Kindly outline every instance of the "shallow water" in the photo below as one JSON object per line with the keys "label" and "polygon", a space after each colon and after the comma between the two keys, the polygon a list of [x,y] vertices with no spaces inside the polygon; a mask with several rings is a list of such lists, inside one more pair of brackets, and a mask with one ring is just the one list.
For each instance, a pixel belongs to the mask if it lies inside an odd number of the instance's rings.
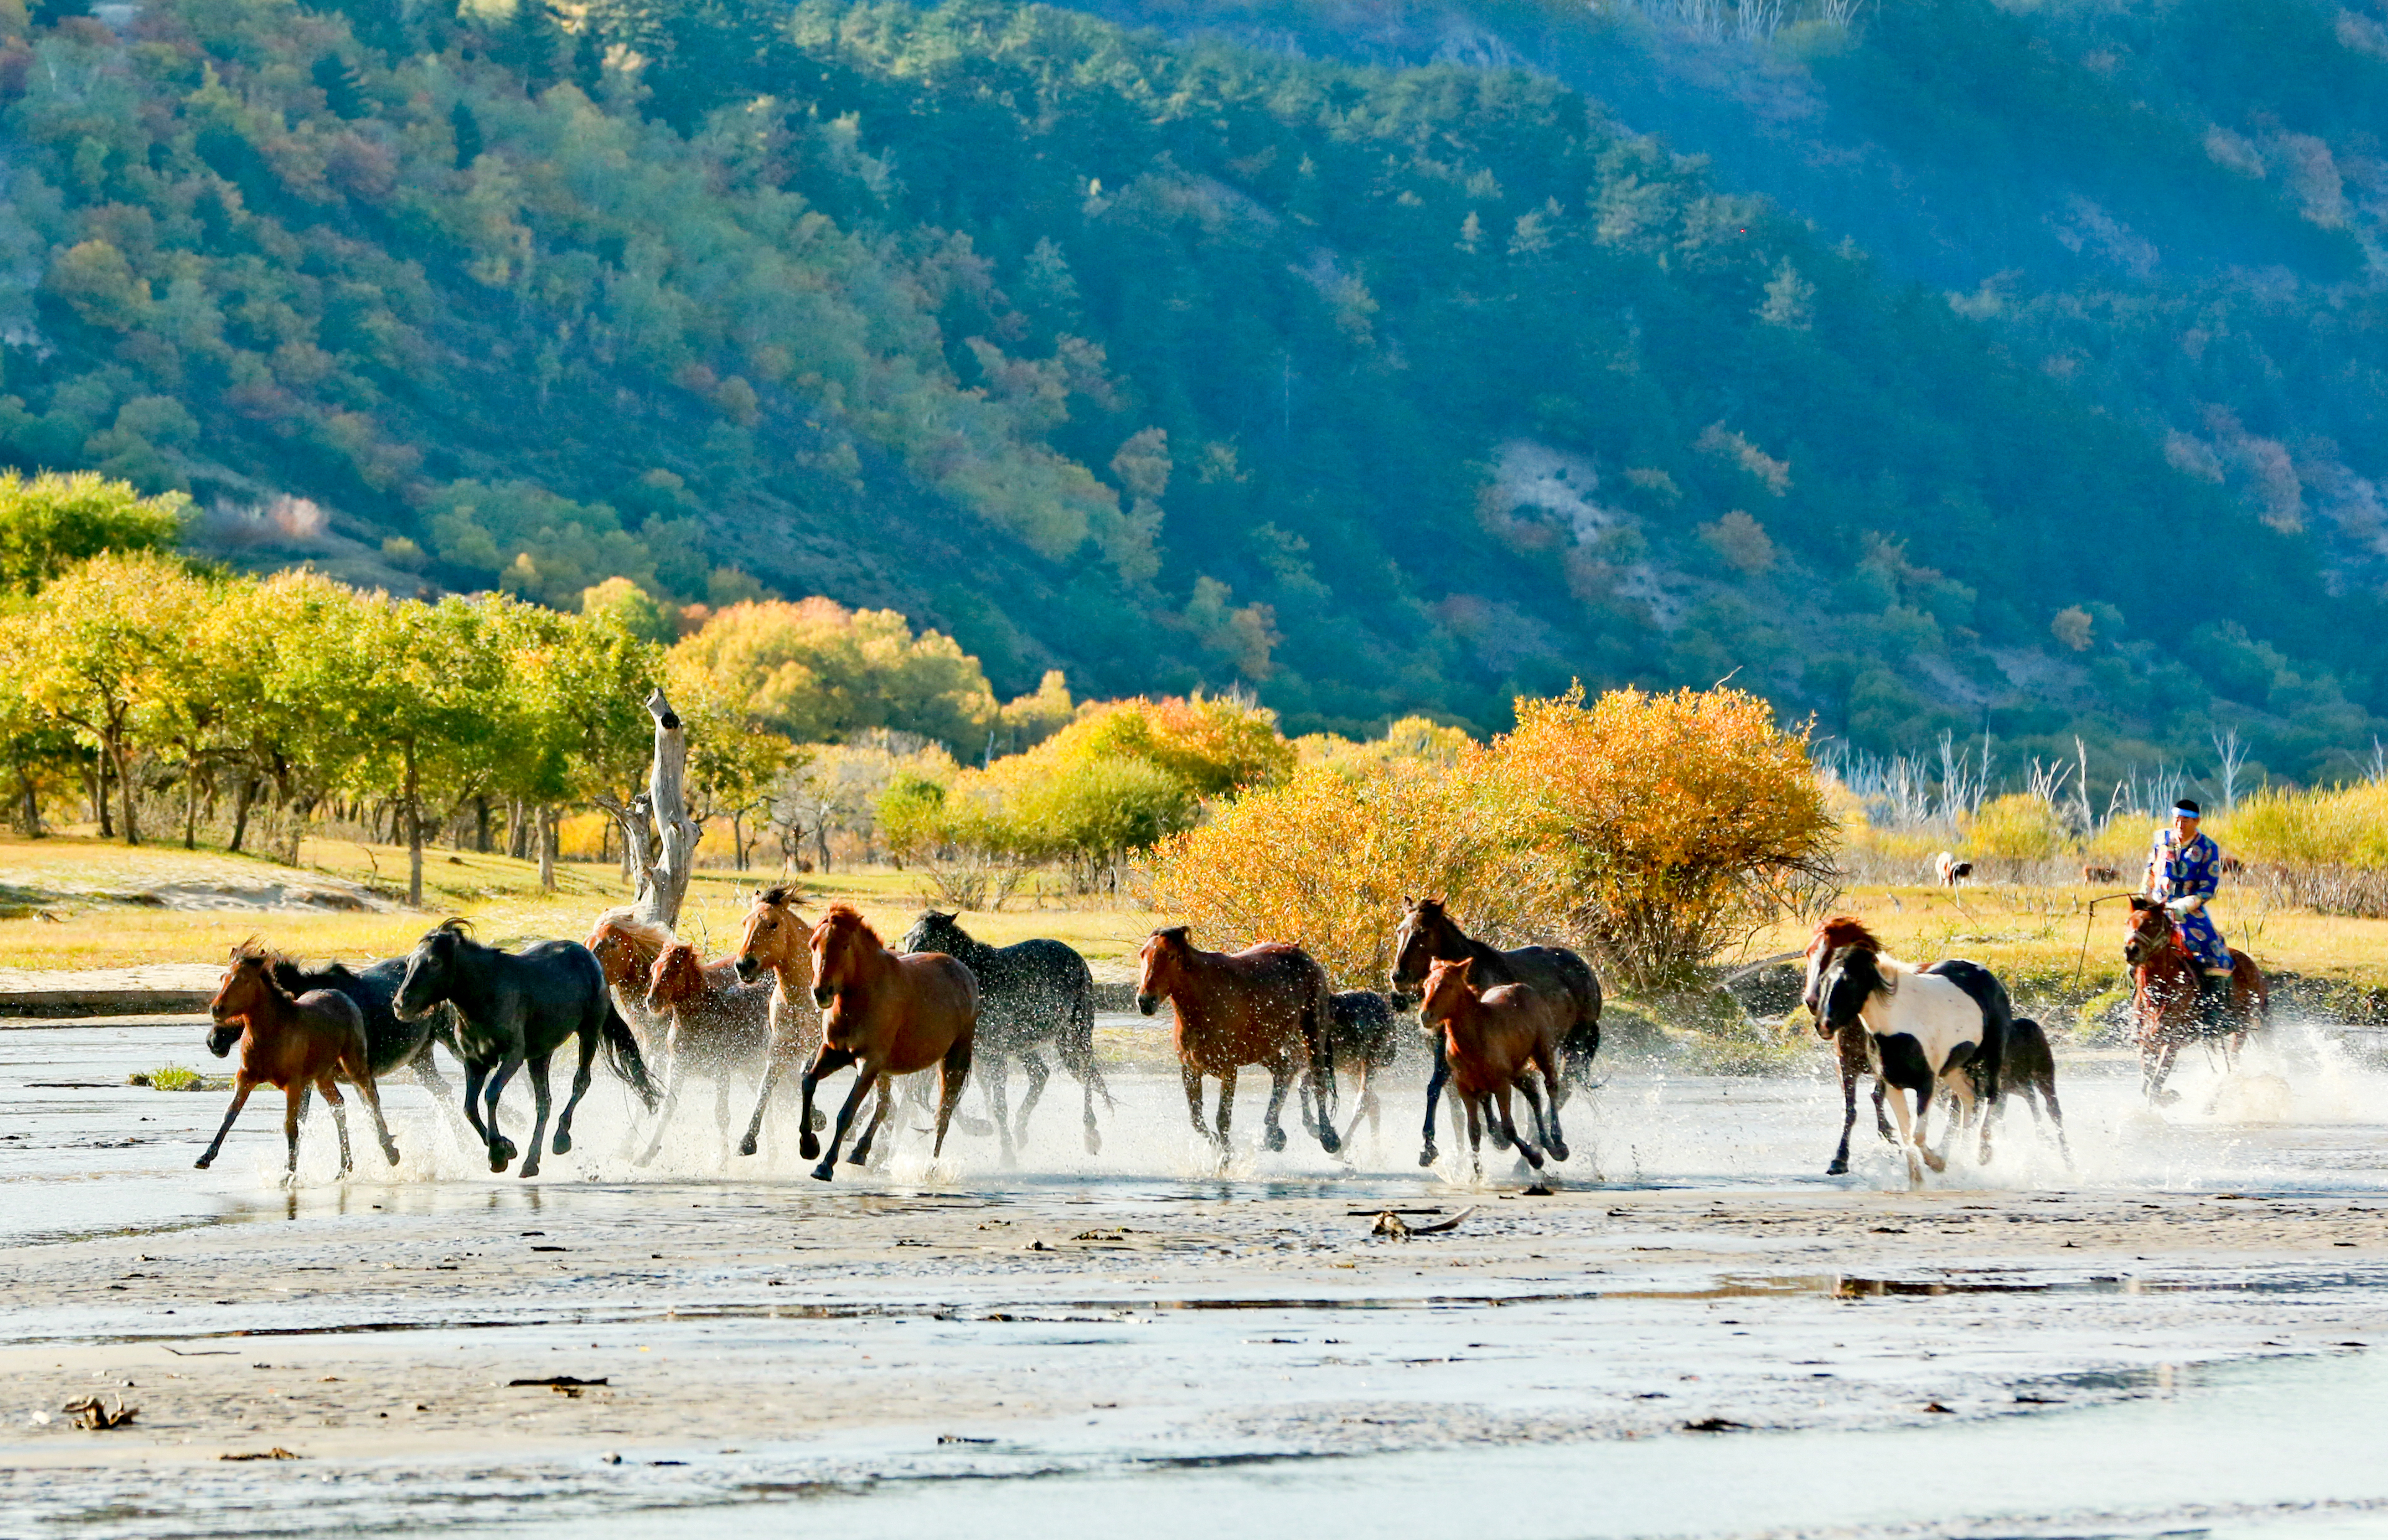
{"label": "shallow water", "polygon": [[[1348,1236],[1378,1207],[1484,1212],[1517,1234],[1533,1234],[1522,1165],[1488,1149],[1480,1180],[1446,1125],[1437,1170],[1417,1169],[1416,1085],[1388,1089],[1381,1134],[1361,1129],[1348,1163],[1323,1154],[1288,1107],[1284,1152],[1259,1151],[1266,1077],[1245,1078],[1226,1166],[1192,1137],[1175,1075],[1115,1069],[1099,1156],[1081,1148],[1076,1084],[1057,1074],[1014,1166],[988,1138],[956,1134],[936,1161],[913,1111],[884,1169],[809,1180],[787,1095],[755,1159],[732,1155],[700,1085],[655,1165],[636,1166],[629,1100],[603,1074],[579,1115],[579,1145],[533,1182],[494,1174],[412,1083],[384,1088],[403,1164],[385,1170],[352,1097],[356,1177],[339,1182],[329,1118],[316,1111],[295,1188],[283,1190],[280,1106],[256,1099],[214,1170],[192,1171],[226,1097],[125,1088],[125,1074],[171,1063],[213,1071],[197,1021],[0,1031],[1,1254],[25,1266],[59,1241],[150,1235],[278,1235],[310,1266],[270,1292],[192,1302],[102,1292],[4,1314],[6,1344],[137,1355],[184,1371],[215,1353],[284,1365],[337,1351],[410,1374],[429,1364],[502,1376],[563,1362],[675,1368],[750,1387],[775,1364],[930,1365],[960,1384],[1061,1386],[1083,1411],[988,1421],[952,1412],[812,1429],[804,1438],[634,1446],[617,1465],[597,1445],[517,1441],[520,1449],[145,1470],[0,1468],[0,1533],[189,1535],[428,1528],[667,1534],[750,1513],[853,1535],[1050,1534],[1100,1524],[1168,1535],[1329,1525],[1405,1535],[1486,1524],[1520,1535],[2388,1534],[2388,1375],[2380,1357],[2290,1327],[2370,1308],[2388,1279],[2369,1253],[2251,1267],[2007,1267],[1779,1266],[1762,1236],[1705,1235],[1702,1256],[1749,1254],[1748,1266],[1671,1261],[1676,1239],[1609,1220],[1598,1257],[1497,1275],[1303,1271],[1317,1223],[1289,1220],[1278,1273],[1042,1263],[1025,1272],[917,1252],[781,1287],[728,1255],[709,1264],[698,1216],[810,1236],[843,1215],[1038,1216],[1159,1234],[1181,1210],[1320,1206]],[[2227,1078],[2199,1061],[2177,1076],[2180,1103],[2150,1113],[2126,1063],[2071,1063],[2062,1071],[2074,1165],[2015,1111],[1987,1169],[1961,1159],[1931,1186],[2061,1215],[2074,1203],[2196,1192],[2339,1202],[2388,1191],[2388,1079],[2306,1034],[2287,1033]],[[1831,1200],[1905,1193],[1905,1171],[1861,1114],[1851,1176],[1822,1176],[1840,1118],[1835,1081],[1685,1076],[1620,1064],[1566,1115],[1576,1156],[1548,1174],[1562,1190]],[[537,1233],[623,1246],[672,1228],[675,1260],[632,1286],[605,1265],[444,1293],[434,1279],[380,1290],[363,1270],[412,1238],[461,1248]],[[1692,1433],[1683,1424],[1714,1414],[1798,1431]]]}

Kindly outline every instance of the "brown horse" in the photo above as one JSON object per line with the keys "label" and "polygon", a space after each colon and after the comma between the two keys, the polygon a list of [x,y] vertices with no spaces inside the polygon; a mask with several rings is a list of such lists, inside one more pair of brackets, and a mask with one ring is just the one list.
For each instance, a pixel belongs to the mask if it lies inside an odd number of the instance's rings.
{"label": "brown horse", "polygon": [[[1152,1016],[1164,998],[1173,1004],[1175,1037],[1193,1127],[1226,1154],[1238,1071],[1246,1064],[1264,1065],[1273,1078],[1264,1142],[1270,1152],[1285,1148],[1281,1111],[1298,1072],[1306,1077],[1305,1121],[1329,1154],[1342,1146],[1332,1122],[1335,1084],[1331,1040],[1331,988],[1322,965],[1296,945],[1265,942],[1234,954],[1201,950],[1191,944],[1187,926],[1174,926],[1154,932],[1140,952],[1137,1004],[1141,1013]],[[1207,1074],[1221,1081],[1215,1132],[1205,1126],[1200,1099],[1202,1077]]]}
{"label": "brown horse", "polygon": [[640,920],[627,908],[608,910],[599,916],[585,946],[598,960],[621,1013],[651,1046],[656,1022],[643,1006],[652,986],[652,971],[658,955],[676,939],[669,927]]}
{"label": "brown horse", "polygon": [[[821,1043],[820,1015],[812,1003],[814,973],[810,944],[813,928],[801,918],[796,895],[786,886],[775,886],[758,893],[746,919],[734,967],[741,981],[753,982],[768,970],[775,980],[768,1005],[768,1045],[754,1113],[740,1146],[740,1153],[752,1156],[756,1152],[765,1115],[777,1085],[788,1070],[807,1064],[819,1052]],[[807,1117],[807,1131],[821,1126]]]}
{"label": "brown horse", "polygon": [[356,1087],[369,1111],[387,1162],[396,1165],[400,1156],[386,1125],[370,1063],[364,1015],[353,1000],[336,989],[314,989],[293,997],[273,976],[275,966],[286,961],[248,944],[236,947],[209,1011],[214,1025],[207,1043],[214,1056],[225,1057],[236,1042],[241,1050],[233,1100],[212,1142],[195,1166],[209,1168],[254,1088],[262,1082],[286,1092],[286,1177],[295,1177],[300,1124],[309,1089],[319,1088],[331,1105],[340,1144],[340,1169],[344,1176],[353,1169],[344,1104],[336,1080],[345,1078]]}
{"label": "brown horse", "polygon": [[[1873,1074],[1868,1054],[1868,1036],[1861,1022],[1843,1025],[1832,1037],[1844,1100],[1845,1116],[1840,1141],[1826,1174],[1846,1174],[1848,1168],[1849,1142],[1856,1117],[1856,1085],[1860,1076]],[[1818,994],[1825,963],[1837,949],[1855,945],[1881,954],[1887,951],[1864,925],[1853,917],[1836,914],[1820,923],[1806,950],[1803,1002],[1813,1015],[1818,1010]],[[1886,1142],[1898,1143],[1886,1113],[1883,1083],[1876,1078],[1873,1095],[1878,1132]]]}
{"label": "brown horse", "polygon": [[2168,1104],[2178,1098],[2163,1088],[2182,1046],[2213,1037],[2222,1037],[2225,1068],[2233,1067],[2252,1028],[2268,1021],[2268,989],[2261,971],[2248,955],[2233,948],[2227,1013],[2235,1025],[2209,1030],[2202,1019],[2198,965],[2180,940],[2173,917],[2159,900],[2134,895],[2123,956],[2133,968],[2135,1018],[2145,1094],[2153,1104]]}
{"label": "brown horse", "polygon": [[701,1067],[716,1080],[716,1122],[726,1139],[730,1126],[730,1075],[748,1068],[768,1047],[770,1004],[775,986],[741,981],[735,958],[705,964],[694,945],[676,940],[664,947],[654,961],[643,1003],[649,1016],[667,1025],[664,1048],[664,1095],[651,1140],[635,1163],[642,1166],[654,1159],[690,1066]]}
{"label": "brown horse", "polygon": [[[1497,1110],[1500,1135],[1537,1171],[1544,1165],[1538,1142],[1561,1162],[1569,1154],[1560,1129],[1557,1063],[1569,1012],[1566,1003],[1525,984],[1500,985],[1480,992],[1471,982],[1474,959],[1433,962],[1425,978],[1420,1019],[1430,1027],[1440,1026],[1453,1088],[1467,1112],[1472,1162],[1480,1177],[1483,1125],[1490,1111]],[[1535,1121],[1535,1141],[1521,1139],[1514,1126],[1511,1090],[1523,1094]],[[1552,1092],[1547,1118],[1531,1073],[1538,1070]]]}
{"label": "brown horse", "polygon": [[[939,1067],[940,1095],[933,1155],[938,1154],[971,1067],[979,1001],[977,985],[968,967],[946,953],[892,953],[856,910],[834,904],[811,936],[815,999],[824,1009],[820,1050],[800,1082],[805,1123],[799,1149],[809,1159],[820,1151],[810,1123],[816,1087],[823,1077],[848,1064],[860,1064],[854,1085],[837,1115],[828,1148],[811,1174],[817,1180],[832,1180],[838,1152],[862,1101],[875,1082],[883,1087],[880,1105],[848,1158],[850,1164],[863,1165],[890,1104],[883,1088],[890,1078]],[[1005,1157],[1010,1155],[1009,1124],[1001,1128]]]}
{"label": "brown horse", "polygon": [[[1565,948],[1532,946],[1503,950],[1468,936],[1450,917],[1441,898],[1404,899],[1404,916],[1396,933],[1391,985],[1396,1000],[1414,1002],[1432,961],[1471,959],[1477,963],[1474,977],[1482,988],[1514,983],[1532,985],[1569,1012],[1562,1047],[1567,1079],[1581,1084],[1598,1050],[1603,997],[1597,979],[1581,955]],[[1435,1063],[1428,1087],[1420,1166],[1430,1166],[1437,1157],[1434,1128],[1436,1103],[1448,1074],[1438,1037]],[[1555,1101],[1567,1093],[1557,1081],[1549,1088]]]}

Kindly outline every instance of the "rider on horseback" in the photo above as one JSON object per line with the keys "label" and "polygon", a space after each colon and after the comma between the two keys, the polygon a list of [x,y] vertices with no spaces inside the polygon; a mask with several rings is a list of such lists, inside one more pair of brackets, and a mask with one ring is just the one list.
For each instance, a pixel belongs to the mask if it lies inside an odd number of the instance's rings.
{"label": "rider on horseback", "polygon": [[2215,840],[2199,832],[2201,809],[2197,802],[2184,797],[2174,805],[2170,825],[2156,829],[2146,872],[2146,892],[2172,913],[2183,945],[2197,964],[2202,1021],[2209,1034],[2224,1030],[2233,964],[2231,952],[2206,909],[2217,891],[2222,858]]}

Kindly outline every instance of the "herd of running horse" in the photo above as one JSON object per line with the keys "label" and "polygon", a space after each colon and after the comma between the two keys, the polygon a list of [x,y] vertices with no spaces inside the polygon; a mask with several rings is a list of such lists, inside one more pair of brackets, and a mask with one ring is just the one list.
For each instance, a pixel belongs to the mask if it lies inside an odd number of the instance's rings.
{"label": "herd of running horse", "polygon": [[[239,1056],[232,1102],[198,1167],[210,1165],[255,1086],[285,1092],[287,1171],[296,1173],[299,1127],[313,1090],[332,1104],[344,1175],[351,1163],[341,1082],[359,1092],[387,1161],[400,1160],[377,1099],[377,1077],[409,1068],[443,1108],[451,1093],[431,1054],[441,1045],[464,1066],[463,1115],[496,1171],[536,1176],[551,1113],[551,1061],[569,1043],[578,1061],[551,1148],[565,1153],[600,1050],[654,1117],[637,1163],[652,1162],[692,1076],[714,1081],[717,1122],[727,1138],[735,1082],[757,1087],[739,1152],[756,1154],[774,1095],[792,1068],[800,1074],[799,1151],[825,1181],[874,1086],[878,1103],[845,1159],[865,1165],[908,1077],[936,1070],[935,1153],[955,1120],[997,1137],[1008,1164],[1051,1074],[1047,1050],[1080,1084],[1086,1149],[1101,1149],[1095,1101],[1111,1102],[1094,1051],[1094,980],[1083,957],[1056,939],[997,948],[972,939],[950,914],[926,911],[891,950],[858,912],[841,903],[809,923],[786,887],[756,895],[736,953],[711,962],[667,929],[616,910],[600,917],[586,945],[555,939],[510,951],[476,941],[464,921],[443,922],[402,959],[311,969],[249,943],[235,948],[211,1008],[210,1051]],[[1267,942],[1231,953],[1199,948],[1184,925],[1154,931],[1140,951],[1136,1001],[1147,1016],[1169,1001],[1192,1126],[1226,1155],[1238,1071],[1257,1065],[1272,1077],[1264,1143],[1283,1149],[1282,1108],[1298,1084],[1303,1126],[1331,1154],[1381,1110],[1374,1080],[1400,1054],[1410,1006],[1433,1046],[1419,1165],[1434,1164],[1437,1101],[1449,1089],[1479,1174],[1485,1133],[1535,1167],[1569,1158],[1559,1114],[1571,1088],[1586,1085],[1600,1038],[1602,989],[1581,956],[1562,947],[1496,948],[1466,934],[1436,898],[1406,900],[1393,940],[1391,993],[1334,990],[1325,968],[1300,946]],[[2048,1038],[1987,968],[1961,959],[1918,967],[1895,960],[1859,921],[1837,915],[1818,924],[1806,950],[1803,1000],[1819,1036],[1836,1047],[1846,1118],[1830,1173],[1847,1171],[1859,1077],[1872,1075],[1878,1132],[1903,1151],[1912,1184],[1945,1167],[1948,1144],[1975,1124],[1985,1162],[2005,1094],[2019,1094],[2066,1150]],[[2216,1034],[2202,1013],[2193,965],[2161,905],[2135,898],[2127,943],[2146,1094],[2155,1101],[2181,1048]],[[2268,1014],[2265,981],[2250,959],[2239,953],[2219,1044],[2231,1059]],[[505,1086],[527,1067],[535,1108],[526,1153],[501,1131],[496,1114]],[[815,1096],[821,1079],[851,1065],[857,1071],[823,1148]],[[1952,1105],[1939,1151],[1925,1140],[1925,1117],[1937,1097]],[[990,1118],[958,1114],[975,1063]],[[1352,1123],[1336,1127],[1338,1071],[1355,1080]],[[1008,1069],[1018,1059],[1028,1081],[1016,1119],[1007,1106]],[[1204,1120],[1203,1079],[1220,1083],[1214,1119]],[[1527,1103],[1529,1129],[1517,1127],[1512,1093]]]}

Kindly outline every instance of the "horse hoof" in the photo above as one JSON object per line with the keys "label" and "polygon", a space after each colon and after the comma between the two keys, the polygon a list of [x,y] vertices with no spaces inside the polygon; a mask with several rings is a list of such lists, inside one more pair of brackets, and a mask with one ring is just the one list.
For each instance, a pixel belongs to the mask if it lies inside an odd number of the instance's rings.
{"label": "horse hoof", "polygon": [[554,1135],[552,1144],[552,1152],[560,1155],[569,1152],[572,1147],[571,1136],[567,1133],[560,1130]]}
{"label": "horse hoof", "polygon": [[1944,1158],[1935,1155],[1927,1154],[1924,1158],[1925,1165],[1935,1173],[1944,1173],[1947,1168],[1947,1164]]}
{"label": "horse hoof", "polygon": [[1555,1140],[1549,1147],[1549,1152],[1552,1158],[1564,1163],[1569,1159],[1570,1152],[1569,1148],[1565,1143]]}
{"label": "horse hoof", "polygon": [[1836,1159],[1829,1165],[1826,1170],[1826,1175],[1843,1175],[1848,1173],[1848,1168],[1847,1161]]}
{"label": "horse hoof", "polygon": [[1282,1151],[1287,1145],[1287,1136],[1281,1128],[1272,1127],[1267,1130],[1264,1142],[1265,1149],[1271,1152]]}
{"label": "horse hoof", "polygon": [[1326,1152],[1332,1154],[1340,1152],[1342,1148],[1342,1139],[1331,1126],[1321,1130],[1319,1138],[1322,1148]]}
{"label": "horse hoof", "polygon": [[833,1162],[823,1161],[814,1166],[810,1174],[815,1180],[828,1182],[833,1180],[834,1171]]}
{"label": "horse hoof", "polygon": [[539,1176],[540,1168],[538,1162],[534,1159],[525,1163],[516,1172],[518,1178],[530,1178]]}
{"label": "horse hoof", "polygon": [[508,1168],[510,1163],[508,1159],[504,1159],[492,1154],[489,1161],[489,1169],[492,1174],[503,1174]]}
{"label": "horse hoof", "polygon": [[808,1128],[800,1139],[799,1151],[801,1158],[811,1159],[817,1158],[820,1152],[819,1141]]}
{"label": "horse hoof", "polygon": [[494,1169],[502,1169],[514,1159],[519,1152],[515,1145],[509,1139],[502,1137],[489,1143],[489,1154]]}
{"label": "horse hoof", "polygon": [[756,1153],[758,1146],[756,1139],[749,1137],[742,1140],[738,1148],[738,1152],[743,1156],[752,1156]]}
{"label": "horse hoof", "polygon": [[1099,1154],[1102,1148],[1100,1135],[1090,1127],[1086,1133],[1085,1143],[1086,1152],[1089,1154]]}
{"label": "horse hoof", "polygon": [[1434,1165],[1438,1158],[1438,1152],[1434,1146],[1429,1145],[1422,1151],[1417,1163],[1421,1168],[1429,1168]]}
{"label": "horse hoof", "polygon": [[202,1156],[194,1163],[196,1169],[205,1170],[210,1167],[213,1157]]}

